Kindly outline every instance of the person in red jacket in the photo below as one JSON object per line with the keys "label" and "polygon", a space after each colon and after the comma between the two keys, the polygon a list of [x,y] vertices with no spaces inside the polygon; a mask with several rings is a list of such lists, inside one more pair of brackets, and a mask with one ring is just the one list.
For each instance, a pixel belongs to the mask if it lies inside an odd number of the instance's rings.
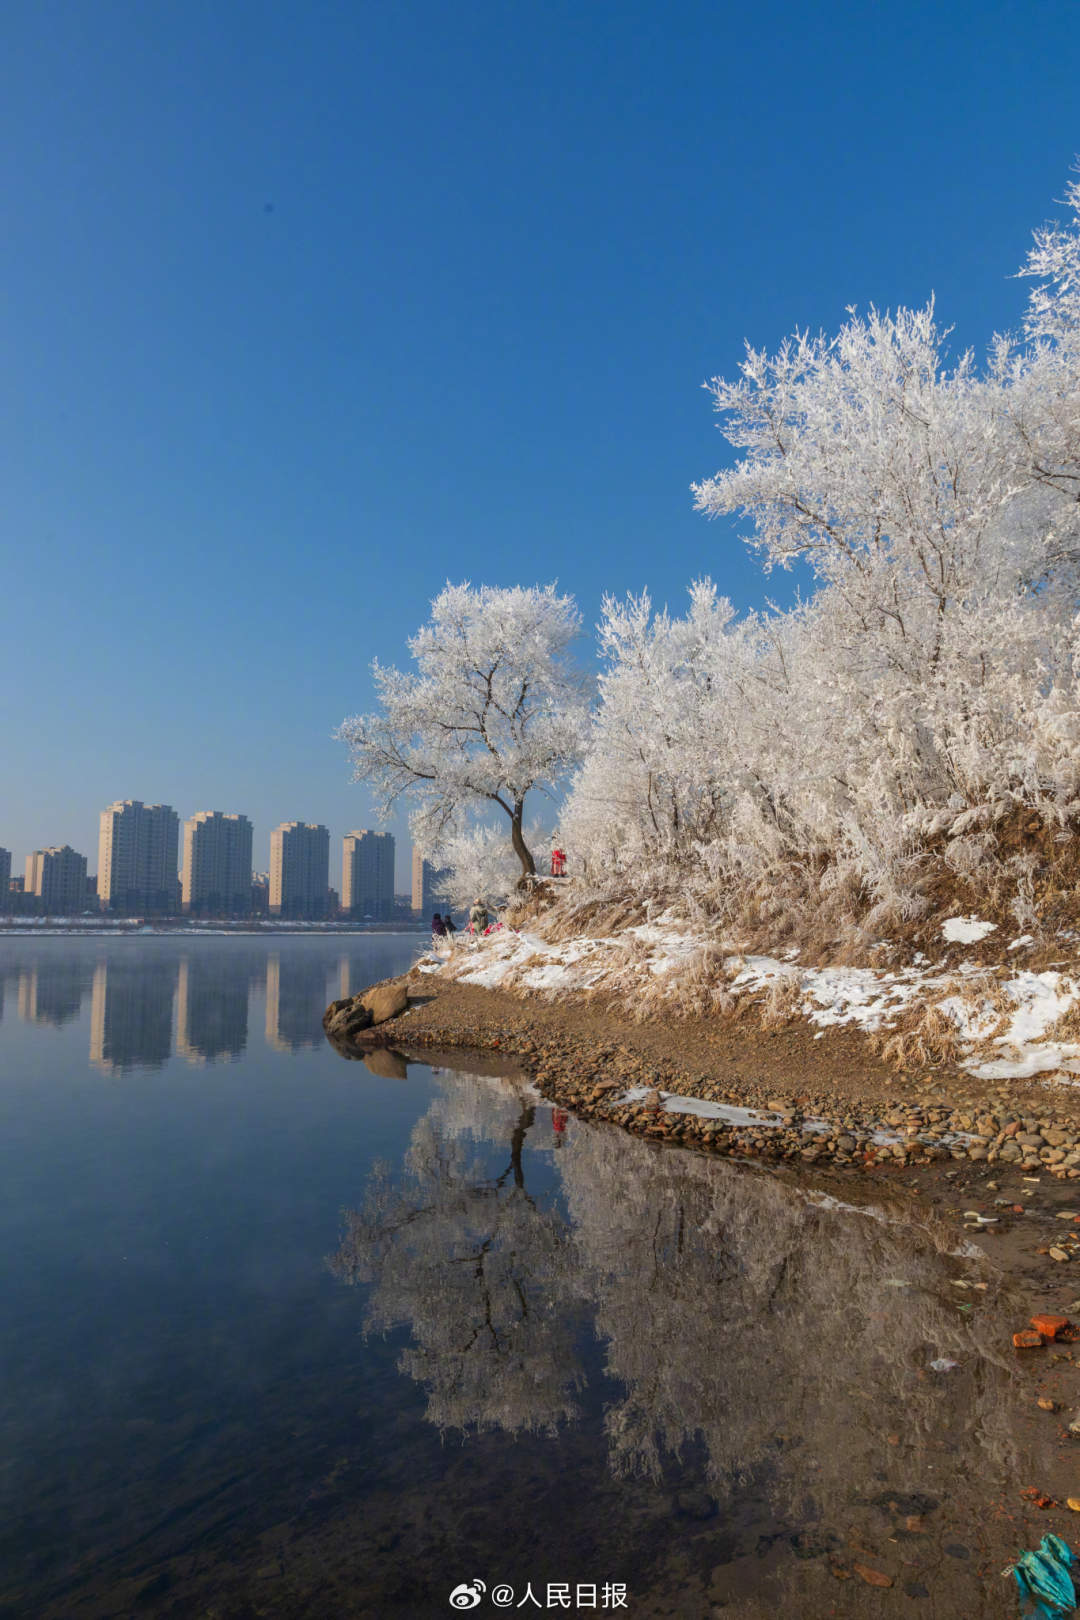
{"label": "person in red jacket", "polygon": [[561,848],[556,846],[552,849],[551,856],[551,876],[561,876],[565,875],[566,867],[566,857]]}

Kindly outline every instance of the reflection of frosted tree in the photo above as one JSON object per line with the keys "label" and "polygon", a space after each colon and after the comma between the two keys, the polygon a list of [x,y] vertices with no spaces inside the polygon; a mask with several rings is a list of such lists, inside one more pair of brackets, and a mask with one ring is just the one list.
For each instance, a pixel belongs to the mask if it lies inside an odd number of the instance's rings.
{"label": "reflection of frosted tree", "polygon": [[[384,1331],[403,1323],[410,1326],[413,1343],[402,1355],[401,1368],[428,1391],[428,1417],[442,1428],[551,1429],[577,1414],[572,1392],[581,1384],[575,1354],[574,1249],[564,1219],[532,1197],[526,1184],[525,1142],[536,1123],[534,1106],[525,1093],[459,1075],[415,1127],[403,1177],[395,1178],[386,1166],[375,1167],[362,1208],[346,1212],[342,1242],[330,1265],[344,1282],[373,1282],[367,1316],[368,1330]],[[506,1144],[509,1161],[493,1175],[466,1142],[482,1133]]]}
{"label": "reflection of frosted tree", "polygon": [[[675,1454],[695,1435],[703,1440],[712,1481],[769,1480],[787,1500],[845,1501],[855,1479],[871,1479],[881,1466],[883,1433],[892,1430],[923,1454],[950,1431],[975,1431],[988,1464],[1016,1466],[1009,1374],[997,1351],[1000,1334],[957,1312],[957,1297],[947,1298],[946,1268],[930,1233],[914,1234],[909,1224],[820,1208],[788,1182],[682,1153],[660,1152],[606,1132],[577,1131],[560,1163],[580,1253],[580,1271],[596,1301],[596,1328],[608,1342],[608,1368],[626,1390],[606,1415],[614,1465],[659,1475],[664,1453]],[[928,1370],[930,1361],[944,1356],[962,1364],[946,1381]]]}
{"label": "reflection of frosted tree", "polygon": [[[380,1169],[361,1210],[350,1214],[333,1269],[346,1280],[373,1282],[368,1327],[410,1326],[413,1341],[400,1366],[427,1389],[429,1418],[445,1427],[550,1428],[574,1414],[573,1394],[583,1386],[573,1335],[580,1306],[590,1308],[616,1391],[604,1415],[609,1460],[614,1472],[669,1480],[672,1459],[689,1459],[675,1479],[704,1479],[737,1551],[711,1574],[731,1613],[763,1613],[738,1601],[740,1579],[752,1579],[758,1604],[766,1577],[776,1612],[863,1614],[864,1589],[830,1590],[827,1606],[806,1607],[804,1555],[869,1542],[890,1568],[916,1552],[924,1568],[949,1566],[954,1541],[972,1544],[972,1562],[957,1566],[965,1584],[963,1613],[1001,1613],[996,1572],[1012,1551],[1012,1521],[988,1518],[985,1504],[1004,1482],[1037,1477],[1028,1448],[1030,1395],[1001,1351],[1001,1311],[957,1310],[989,1296],[951,1289],[951,1278],[972,1272],[947,1254],[956,1234],[913,1225],[910,1209],[864,1213],[823,1206],[799,1183],[680,1151],[659,1150],[613,1130],[577,1125],[557,1157],[569,1222],[529,1196],[524,1145],[552,1127],[529,1093],[475,1076],[450,1076],[414,1134],[402,1177]],[[767,1577],[756,1561],[780,1529],[801,1553],[775,1560]],[[507,1145],[492,1174],[468,1143],[486,1138]],[[935,1373],[929,1363],[944,1356],[961,1364],[954,1372]],[[752,1578],[734,1573],[743,1554],[756,1559]]]}

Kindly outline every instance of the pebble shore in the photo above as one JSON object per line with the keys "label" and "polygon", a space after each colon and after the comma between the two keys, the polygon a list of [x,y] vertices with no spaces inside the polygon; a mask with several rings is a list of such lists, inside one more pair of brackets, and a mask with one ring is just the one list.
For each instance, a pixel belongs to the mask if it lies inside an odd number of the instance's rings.
{"label": "pebble shore", "polygon": [[[827,1162],[850,1167],[925,1164],[946,1160],[1047,1172],[1061,1180],[1080,1180],[1080,1122],[1055,1107],[1051,1095],[1031,1087],[1012,1100],[955,1096],[855,1105],[850,1097],[787,1091],[746,1084],[723,1087],[708,1075],[694,1073],[674,1060],[663,1064],[634,1050],[632,1041],[599,1044],[573,1032],[571,1017],[565,1034],[533,1031],[526,1016],[519,1020],[463,1023],[451,1015],[444,1020],[435,1017],[415,1020],[408,1011],[358,1038],[356,1050],[387,1045],[408,1050],[457,1048],[504,1056],[526,1072],[547,1100],[582,1117],[611,1122],[642,1136],[674,1142],[723,1155],[810,1164]],[[711,1118],[687,1110],[694,1102],[752,1114],[753,1118]],[[941,1092],[945,1080],[933,1075],[920,1082],[931,1092]]]}

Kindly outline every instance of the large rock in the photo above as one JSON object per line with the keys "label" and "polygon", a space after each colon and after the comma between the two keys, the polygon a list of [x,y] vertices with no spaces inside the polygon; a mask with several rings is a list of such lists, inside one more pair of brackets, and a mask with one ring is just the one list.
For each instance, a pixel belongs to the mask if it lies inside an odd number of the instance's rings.
{"label": "large rock", "polygon": [[408,1004],[407,981],[403,978],[377,985],[355,996],[332,1002],[326,1011],[323,1020],[324,1029],[329,1037],[341,1040],[351,1040],[366,1030],[383,1023],[403,1012]]}
{"label": "large rock", "polygon": [[361,1005],[370,1012],[372,1025],[378,1025],[402,1013],[408,1007],[408,994],[406,980],[400,979],[376,986],[362,994],[359,999]]}

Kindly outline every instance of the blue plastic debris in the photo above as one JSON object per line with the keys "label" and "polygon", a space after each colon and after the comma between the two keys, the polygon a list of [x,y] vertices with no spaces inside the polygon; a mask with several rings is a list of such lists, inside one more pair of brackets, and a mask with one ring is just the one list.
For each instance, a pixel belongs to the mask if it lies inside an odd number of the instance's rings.
{"label": "blue plastic debris", "polygon": [[1070,1569],[1075,1560],[1070,1546],[1057,1535],[1047,1534],[1037,1550],[1024,1552],[1012,1568],[1019,1588],[1022,1602],[1022,1616],[1040,1616],[1044,1620],[1059,1620],[1063,1616],[1073,1615],[1077,1607],[1078,1599]]}

